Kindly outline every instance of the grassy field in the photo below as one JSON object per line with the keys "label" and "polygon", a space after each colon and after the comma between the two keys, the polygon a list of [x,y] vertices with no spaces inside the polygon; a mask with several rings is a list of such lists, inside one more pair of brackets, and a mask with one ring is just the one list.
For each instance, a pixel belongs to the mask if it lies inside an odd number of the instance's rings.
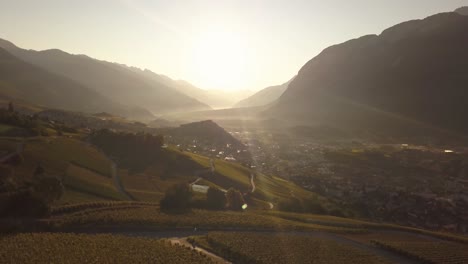
{"label": "grassy field", "polygon": [[70,163],[78,165],[106,176],[110,178],[110,163],[108,159],[97,150],[79,139],[62,137],[41,137],[25,139],[6,138],[2,137],[0,140],[0,145],[1,149],[14,150],[20,142],[24,142],[24,150],[22,154],[24,161],[20,166],[16,168],[16,173],[22,176],[32,175],[38,164],[42,165],[48,174],[58,176],[64,175]]}
{"label": "grassy field", "polygon": [[169,241],[111,235],[95,235],[73,234],[47,233],[33,233],[29,234],[24,234],[12,235],[0,238],[0,259],[2,263],[176,263],[184,264],[187,263],[212,263],[209,259],[185,247],[171,245]]}
{"label": "grassy field", "polygon": [[[216,176],[212,178],[205,178],[203,183],[209,186],[215,185],[225,189],[230,188],[229,183],[234,183],[236,187],[248,192],[252,189],[250,179],[253,174],[256,187],[255,191],[252,195],[257,201],[270,202],[274,204],[293,197],[303,200],[313,200],[318,203],[322,204],[326,207],[330,207],[330,202],[325,198],[304,189],[291,182],[279,178],[274,176],[267,176],[245,167],[239,164],[218,159],[214,159]],[[188,156],[203,167],[209,168],[210,164],[210,158],[188,152],[184,152],[180,154]],[[216,177],[222,177],[220,179]]]}
{"label": "grassy field", "polygon": [[56,177],[62,180],[65,187],[65,193],[56,204],[64,204],[103,200],[121,200],[126,198],[117,192],[113,185],[110,173],[110,161],[94,147],[90,146],[78,138],[58,137],[41,137],[25,139],[9,138],[2,137],[0,140],[0,148],[9,152],[16,150],[18,144],[24,141],[23,161],[20,165],[15,167],[15,175],[20,178],[24,179],[28,179],[32,177],[37,166],[41,165],[44,169],[47,175]]}
{"label": "grassy field", "polygon": [[71,190],[77,192],[90,195],[104,199],[117,200],[126,200],[125,196],[121,194],[115,189],[114,184],[112,179],[96,173],[85,168],[70,164],[67,169],[66,174],[63,180],[63,183],[67,191]]}

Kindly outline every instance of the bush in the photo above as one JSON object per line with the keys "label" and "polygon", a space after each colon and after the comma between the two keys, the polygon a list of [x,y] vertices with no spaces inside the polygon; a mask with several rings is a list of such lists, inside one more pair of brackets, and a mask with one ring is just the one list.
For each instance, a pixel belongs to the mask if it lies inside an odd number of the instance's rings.
{"label": "bush", "polygon": [[208,190],[207,194],[206,203],[208,209],[217,210],[221,210],[225,208],[227,199],[225,193],[217,188],[211,187]]}
{"label": "bush", "polygon": [[242,207],[245,203],[245,201],[241,192],[232,188],[230,188],[227,192],[226,194],[227,206],[228,209],[236,211],[241,211],[242,209]]}
{"label": "bush", "polygon": [[1,193],[0,198],[0,216],[7,217],[42,217],[48,215],[52,202],[59,199],[62,196],[64,189],[60,181],[54,177],[43,177],[46,175],[33,176],[32,180],[25,181],[14,176],[14,172],[13,168],[6,166],[0,166],[0,173],[5,173],[0,179],[0,189]]}
{"label": "bush", "polygon": [[308,200],[303,200],[293,197],[295,198],[290,198],[286,200],[283,200],[278,203],[278,210],[282,211],[293,212],[304,213],[323,214],[327,214],[327,211],[318,201],[310,199]]}
{"label": "bush", "polygon": [[160,200],[160,207],[162,211],[184,211],[189,209],[190,207],[192,196],[192,192],[190,186],[187,184],[176,184],[167,190],[164,197]]}
{"label": "bush", "polygon": [[141,172],[156,160],[161,158],[162,149],[161,148],[163,144],[163,137],[158,135],[157,136],[144,133],[132,133],[114,132],[107,129],[96,131],[90,135],[90,141],[95,145],[100,148],[108,155],[116,158],[120,166],[130,169],[133,172]]}
{"label": "bush", "polygon": [[27,189],[12,193],[4,200],[4,204],[2,207],[3,210],[0,212],[0,216],[7,217],[43,217],[48,215],[50,209],[48,203],[34,192],[32,189]]}

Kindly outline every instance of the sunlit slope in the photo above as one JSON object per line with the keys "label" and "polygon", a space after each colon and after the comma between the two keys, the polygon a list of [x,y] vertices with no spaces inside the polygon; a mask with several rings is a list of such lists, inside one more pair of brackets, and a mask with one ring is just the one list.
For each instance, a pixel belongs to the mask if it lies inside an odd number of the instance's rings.
{"label": "sunlit slope", "polygon": [[[237,163],[229,162],[219,159],[214,159],[215,172],[212,174],[210,171],[210,158],[203,156],[187,152],[183,152],[182,154],[190,157],[199,164],[209,170],[202,177],[205,181],[210,182],[225,189],[232,187],[237,188],[246,193],[251,193],[252,199],[274,204],[293,198],[300,200],[312,200],[327,206],[329,205],[327,199],[316,194],[303,189],[293,183],[277,177],[264,175],[253,170],[245,167]],[[255,189],[251,184],[252,176]]]}
{"label": "sunlit slope", "polygon": [[100,151],[77,136],[75,138],[51,136],[24,140],[9,138],[0,139],[0,146],[9,152],[14,151],[19,144],[24,146],[21,154],[24,160],[20,166],[16,167],[15,173],[21,177],[32,177],[37,166],[43,167],[47,175],[54,176],[61,179],[66,191],[58,204],[105,200],[127,200],[126,195],[118,191],[115,186],[114,176],[120,178],[125,191],[136,201],[158,202],[170,186],[181,183],[191,183],[198,180],[198,184],[210,186],[226,190],[234,188],[239,190],[248,196],[249,205],[264,208],[273,207],[292,198],[301,201],[314,201],[328,207],[329,203],[326,199],[303,189],[290,182],[274,177],[267,176],[256,172],[239,164],[218,159],[214,160],[214,172],[211,171],[210,158],[203,156],[170,148],[164,150],[162,158],[154,161],[145,171],[136,174],[118,166],[114,175],[111,168],[111,161]]}
{"label": "sunlit slope", "polygon": [[56,177],[62,180],[65,192],[62,197],[57,203],[61,204],[103,200],[122,200],[127,199],[115,189],[111,173],[111,163],[104,155],[95,148],[77,138],[57,137],[44,137],[42,138],[34,138],[23,140],[8,138],[0,138],[0,148],[9,151],[14,151],[18,145],[23,145],[21,153],[23,160],[21,164],[15,167],[15,176],[27,179],[33,177],[35,169],[40,165],[45,171],[46,175]]}

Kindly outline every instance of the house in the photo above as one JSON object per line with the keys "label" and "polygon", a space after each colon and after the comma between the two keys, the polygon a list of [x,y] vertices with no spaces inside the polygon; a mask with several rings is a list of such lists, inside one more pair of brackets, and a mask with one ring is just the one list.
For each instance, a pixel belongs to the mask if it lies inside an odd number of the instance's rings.
{"label": "house", "polygon": [[190,186],[192,187],[192,191],[206,194],[208,192],[209,186],[193,184]]}

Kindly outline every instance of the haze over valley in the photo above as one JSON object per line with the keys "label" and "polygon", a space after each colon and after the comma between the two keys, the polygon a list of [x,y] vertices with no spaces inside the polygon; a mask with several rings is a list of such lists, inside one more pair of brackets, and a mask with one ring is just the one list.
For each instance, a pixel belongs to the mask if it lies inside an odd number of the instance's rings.
{"label": "haze over valley", "polygon": [[[0,263],[441,263],[468,263],[468,107],[468,1],[374,3],[333,1],[326,3],[302,1],[282,2],[258,1],[248,5],[235,1],[189,1],[169,3],[142,0],[70,3],[70,7],[56,1],[44,1],[43,5],[22,1],[6,3],[0,14]],[[9,22],[21,20],[25,23],[14,28]]]}

